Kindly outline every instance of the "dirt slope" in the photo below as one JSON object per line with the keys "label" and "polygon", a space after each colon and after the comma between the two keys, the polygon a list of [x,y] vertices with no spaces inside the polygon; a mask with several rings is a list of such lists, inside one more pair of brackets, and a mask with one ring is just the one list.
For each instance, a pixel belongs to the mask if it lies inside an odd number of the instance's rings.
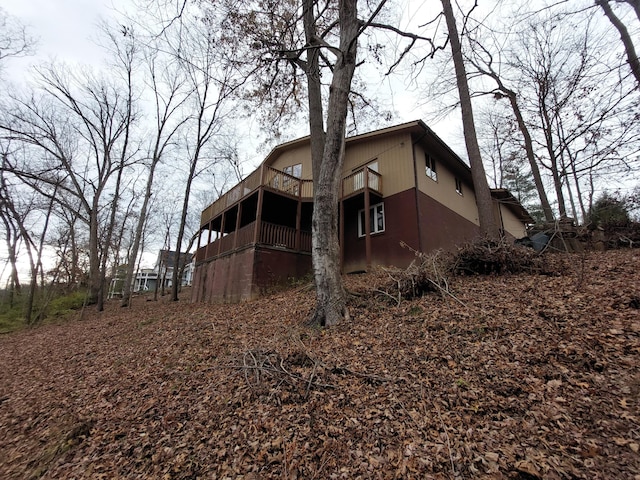
{"label": "dirt slope", "polygon": [[630,250],[568,257],[561,276],[466,277],[453,280],[452,291],[459,301],[434,294],[398,306],[375,294],[384,274],[348,277],[353,321],[322,332],[302,326],[313,304],[313,293],[305,286],[239,305],[137,302],[129,311],[110,304],[103,314],[90,314],[83,320],[0,337],[0,478],[319,478],[520,478],[640,479],[640,252]]}

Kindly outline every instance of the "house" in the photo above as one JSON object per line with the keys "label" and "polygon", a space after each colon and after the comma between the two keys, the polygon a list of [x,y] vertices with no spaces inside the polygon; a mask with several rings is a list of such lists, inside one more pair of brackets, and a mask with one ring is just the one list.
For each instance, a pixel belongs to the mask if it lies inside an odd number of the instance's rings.
{"label": "house", "polygon": [[[132,292],[154,292],[157,286],[161,290],[164,281],[164,288],[170,288],[172,284],[173,269],[175,264],[176,252],[167,250],[160,250],[155,265],[152,269],[144,268],[137,271],[132,286]],[[119,266],[116,270],[116,275],[111,279],[108,298],[121,297],[124,286],[124,281],[126,274],[126,264]],[[184,266],[184,270],[181,283],[182,286],[188,286],[192,283],[194,268],[194,256],[189,253],[180,253],[179,260],[179,267]],[[157,283],[159,278],[162,283]]]}
{"label": "house", "polygon": [[[421,120],[347,138],[340,196],[340,236],[342,271],[348,273],[364,271],[372,264],[407,266],[414,258],[414,253],[400,245],[402,241],[413,249],[425,252],[440,248],[449,248],[474,238],[480,231],[470,168]],[[311,224],[313,204],[313,187],[309,136],[275,147],[256,170],[202,212],[192,292],[193,301],[237,301],[255,297],[275,283],[304,275],[311,270]],[[528,213],[507,190],[493,190],[496,218],[505,234],[517,238],[525,236],[526,224],[533,222]]]}
{"label": "house", "polygon": [[[176,251],[164,250],[160,250],[156,262],[154,269],[159,275],[159,278],[164,282],[164,287],[168,288],[172,287],[173,270],[176,264],[176,258],[178,258],[178,268],[184,268],[182,273],[181,284],[183,286],[188,286],[192,284],[194,268],[194,254],[181,252],[178,256]],[[162,287],[162,283],[158,286]]]}

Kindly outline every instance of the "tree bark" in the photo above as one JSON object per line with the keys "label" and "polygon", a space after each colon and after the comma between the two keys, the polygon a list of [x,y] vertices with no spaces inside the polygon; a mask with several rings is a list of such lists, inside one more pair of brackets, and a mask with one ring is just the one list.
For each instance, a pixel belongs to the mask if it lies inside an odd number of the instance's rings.
{"label": "tree bark", "polygon": [[471,100],[460,40],[453,11],[450,0],[441,0],[448,30],[452,53],[462,113],[462,118],[465,141],[471,169],[472,177],[479,217],[480,231],[482,235],[488,238],[497,239],[500,235],[499,229],[495,219],[492,199],[477,139]]}
{"label": "tree bark", "polygon": [[509,99],[520,130],[523,136],[525,145],[525,149],[534,181],[538,194],[546,221],[551,222],[554,220],[553,212],[546,193],[539,168],[535,157],[532,139],[523,117],[522,113],[517,102],[515,92],[506,89]]}
{"label": "tree bark", "polygon": [[[640,61],[636,53],[633,41],[625,25],[614,13],[609,4],[608,0],[596,0],[596,4],[600,6],[609,20],[618,31],[622,42],[624,46],[627,57],[627,62],[636,80],[638,86],[640,86]],[[640,20],[640,10],[638,7],[638,2],[632,2],[626,1],[633,6]]]}
{"label": "tree bark", "polygon": [[314,185],[314,204],[312,220],[312,252],[314,275],[316,286],[316,307],[312,317],[312,322],[324,326],[330,326],[349,318],[346,302],[346,293],[342,284],[338,232],[338,210],[343,161],[344,163],[346,122],[349,94],[356,65],[357,41],[359,23],[357,17],[357,0],[339,0],[340,43],[338,57],[333,73],[327,112],[326,130],[321,166],[313,166],[318,175]]}

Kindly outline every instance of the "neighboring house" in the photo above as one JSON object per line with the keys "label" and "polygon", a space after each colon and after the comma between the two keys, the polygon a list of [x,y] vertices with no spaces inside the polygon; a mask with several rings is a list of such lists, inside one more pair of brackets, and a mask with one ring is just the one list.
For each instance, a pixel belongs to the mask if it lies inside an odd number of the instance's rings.
{"label": "neighboring house", "polygon": [[[372,264],[407,266],[415,257],[414,252],[401,246],[401,242],[418,251],[427,252],[440,248],[449,249],[474,238],[480,231],[470,168],[421,120],[347,138],[340,196],[340,236],[342,271],[346,273],[365,271]],[[255,171],[202,212],[192,295],[193,301],[236,301],[253,298],[275,283],[302,276],[311,270],[311,227],[313,203],[313,186],[309,136],[276,147]],[[525,236],[527,223],[534,222],[527,212],[507,190],[492,190],[497,218],[504,234],[517,238]]]}
{"label": "neighboring house", "polygon": [[[137,272],[132,287],[132,292],[143,292],[154,291],[158,281],[164,279],[164,288],[170,288],[172,284],[173,269],[175,264],[176,252],[165,250],[160,250],[155,265],[152,269],[142,269]],[[180,253],[180,267],[185,266],[181,282],[182,286],[188,286],[192,283],[194,268],[194,256],[189,253]],[[121,297],[123,292],[124,284],[124,280],[126,273],[126,265],[121,265],[116,272],[116,276],[111,280],[108,298],[117,296]],[[162,289],[162,282],[157,287]]]}
{"label": "neighboring house", "polygon": [[[160,250],[158,256],[154,269],[159,273],[161,279],[164,279],[164,286],[169,289],[172,285],[173,272],[176,262],[177,252],[166,250]],[[194,269],[194,255],[190,253],[180,253],[179,257],[178,268],[182,268],[184,266],[181,282],[181,286],[188,286],[192,284]]]}

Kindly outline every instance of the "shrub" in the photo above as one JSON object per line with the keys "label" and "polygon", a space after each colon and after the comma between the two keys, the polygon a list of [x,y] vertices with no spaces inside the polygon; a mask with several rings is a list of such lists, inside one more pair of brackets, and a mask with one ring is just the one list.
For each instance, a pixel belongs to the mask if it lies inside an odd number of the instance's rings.
{"label": "shrub", "polygon": [[80,310],[84,305],[88,294],[84,291],[78,291],[52,299],[47,310],[48,316],[59,316],[67,314],[75,310]]}

